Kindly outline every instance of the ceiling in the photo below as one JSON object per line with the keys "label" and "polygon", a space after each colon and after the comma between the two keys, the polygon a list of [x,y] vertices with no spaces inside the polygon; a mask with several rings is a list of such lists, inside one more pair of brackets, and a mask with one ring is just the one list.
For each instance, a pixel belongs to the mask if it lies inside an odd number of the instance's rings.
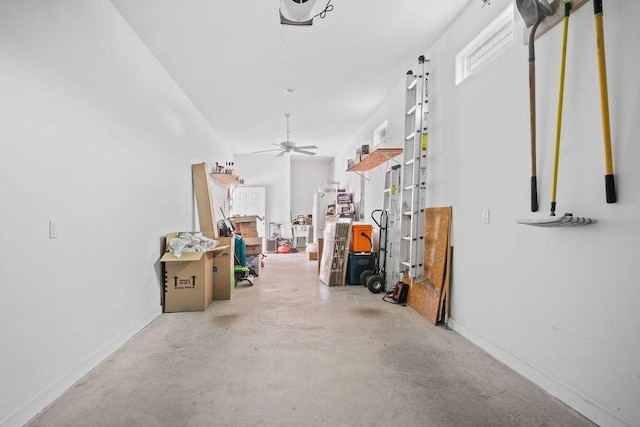
{"label": "ceiling", "polygon": [[[379,105],[417,60],[471,0],[332,0],[333,10],[323,19],[315,18],[312,27],[282,26],[279,19],[279,0],[110,0],[235,155],[277,147],[270,145],[286,140],[286,113],[290,113],[290,140],[299,145],[318,145],[318,156],[333,156],[351,139],[374,109]],[[315,12],[323,10],[327,0],[318,0]],[[295,89],[293,94],[286,94],[283,89]]]}

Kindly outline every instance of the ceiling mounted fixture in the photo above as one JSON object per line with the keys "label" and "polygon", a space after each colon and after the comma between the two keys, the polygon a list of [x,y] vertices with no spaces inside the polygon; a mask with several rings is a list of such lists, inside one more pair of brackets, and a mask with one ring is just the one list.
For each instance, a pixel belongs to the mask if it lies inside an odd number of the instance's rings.
{"label": "ceiling mounted fixture", "polygon": [[254,153],[261,153],[279,151],[276,157],[282,156],[286,153],[298,153],[308,155],[314,155],[317,153],[310,151],[306,151],[309,149],[317,149],[318,147],[314,145],[302,146],[298,146],[293,142],[289,140],[289,134],[291,133],[289,129],[289,119],[292,114],[285,114],[287,122],[287,129],[286,131],[287,135],[286,140],[278,144],[276,143],[271,143],[279,148],[266,150],[254,151]]}
{"label": "ceiling mounted fixture", "polygon": [[311,26],[313,23],[313,18],[317,17],[324,18],[328,12],[333,11],[333,5],[330,4],[331,0],[328,1],[325,7],[321,12],[314,14],[314,7],[317,0],[280,0],[280,6],[279,10],[280,14],[280,22],[282,25],[303,26]]}

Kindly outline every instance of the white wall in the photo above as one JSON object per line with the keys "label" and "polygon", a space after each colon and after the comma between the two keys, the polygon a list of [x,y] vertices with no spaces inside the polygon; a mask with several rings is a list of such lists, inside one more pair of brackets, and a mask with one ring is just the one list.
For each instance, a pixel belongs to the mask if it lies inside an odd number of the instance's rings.
{"label": "white wall", "polygon": [[[160,238],[168,232],[195,228],[190,164],[231,155],[209,126],[108,1],[0,1],[0,181],[2,240],[0,255],[0,331],[2,362],[0,366],[0,425],[21,425],[161,313],[159,272]],[[58,222],[58,239],[49,239],[48,222],[52,218]]]}
{"label": "white wall", "polygon": [[324,184],[331,180],[332,175],[331,160],[326,158],[317,158],[297,156],[292,156],[291,171],[291,211],[294,219],[299,215],[306,215],[311,214],[313,209],[313,194]]}
{"label": "white wall", "polygon": [[331,159],[315,158],[302,158],[298,155],[285,154],[279,158],[272,154],[247,155],[235,155],[234,159],[235,173],[242,178],[247,186],[264,186],[266,190],[266,218],[267,232],[269,222],[289,222],[298,215],[311,213],[313,198],[313,194],[322,183],[326,183],[332,176]]}
{"label": "white wall", "polygon": [[[383,196],[385,171],[401,162],[401,155],[382,164],[378,167],[366,172],[357,173],[345,171],[345,163],[347,159],[355,159],[357,148],[372,141],[374,131],[383,121],[388,120],[388,136],[387,141],[371,148],[403,148],[404,119],[402,113],[405,103],[404,83],[406,79],[402,76],[395,88],[387,97],[382,105],[368,119],[355,134],[350,144],[345,144],[344,150],[337,155],[333,166],[334,179],[340,181],[343,188],[353,193],[356,201],[361,205],[360,194],[361,188],[364,184],[364,217],[363,221],[375,225],[371,218],[371,211],[383,208]],[[407,64],[407,70],[411,69],[416,64]]]}
{"label": "white wall", "polygon": [[247,186],[258,187],[265,187],[266,205],[265,225],[268,235],[270,222],[290,222],[291,204],[290,200],[291,188],[291,155],[287,154],[278,158],[273,154],[249,154],[234,156],[235,173],[242,178]]}
{"label": "white wall", "polygon": [[[592,4],[588,3],[571,16],[557,210],[598,219],[597,224],[584,227],[543,229],[518,225],[514,219],[529,216],[529,183],[530,175],[527,49],[521,42],[522,23],[517,15],[517,38],[499,57],[456,87],[454,80],[455,54],[511,2],[507,0],[495,0],[483,11],[479,2],[473,2],[433,47],[425,46],[425,52],[432,61],[431,126],[428,206],[453,205],[453,227],[452,324],[454,329],[602,426],[640,425],[640,297],[638,251],[640,244],[640,169],[636,165],[640,150],[636,140],[640,130],[640,88],[636,75],[640,62],[634,41],[639,39],[640,2],[629,0],[606,2],[604,17],[612,127],[613,149],[619,203],[605,204],[603,150]],[[536,41],[538,110],[538,166],[540,217],[549,215],[561,40],[561,25]],[[402,102],[392,94],[352,141],[353,149],[364,141],[385,116],[401,118]],[[382,185],[376,170],[367,184],[372,197],[382,198]],[[482,224],[482,209],[491,209],[490,224]],[[335,163],[335,176],[341,176],[342,152]],[[399,135],[390,123],[391,140]],[[395,92],[404,97],[401,85]]]}

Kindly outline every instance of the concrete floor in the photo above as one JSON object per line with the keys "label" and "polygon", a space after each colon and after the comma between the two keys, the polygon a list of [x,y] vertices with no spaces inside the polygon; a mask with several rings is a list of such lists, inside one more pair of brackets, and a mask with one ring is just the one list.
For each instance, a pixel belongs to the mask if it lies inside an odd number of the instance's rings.
{"label": "concrete floor", "polygon": [[561,426],[590,426],[594,425],[451,330],[431,325],[410,308],[388,304],[362,286],[326,287],[317,280],[316,263],[307,261],[304,253],[268,256],[254,287],[238,286],[231,301],[215,301],[206,312],[163,314],[29,423],[29,427],[46,426]]}

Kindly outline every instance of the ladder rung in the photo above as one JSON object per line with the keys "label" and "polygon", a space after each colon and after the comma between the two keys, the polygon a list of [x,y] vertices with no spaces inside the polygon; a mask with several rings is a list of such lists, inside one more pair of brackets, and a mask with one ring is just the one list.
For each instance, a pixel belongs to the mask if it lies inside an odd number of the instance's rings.
{"label": "ladder rung", "polygon": [[414,189],[413,188],[413,186],[411,185],[407,186],[406,186],[402,189],[406,191]]}
{"label": "ladder rung", "polygon": [[401,265],[411,268],[411,263],[409,262],[403,262],[405,261],[401,262]]}
{"label": "ladder rung", "polygon": [[412,216],[412,212],[410,211],[404,211],[403,214],[405,216]]}
{"label": "ladder rung", "polygon": [[402,240],[410,241],[413,239],[409,236],[402,236]]}
{"label": "ladder rung", "polygon": [[416,132],[414,132],[412,133],[406,137],[407,142],[408,141],[414,139],[414,138],[416,134]]}
{"label": "ladder rung", "polygon": [[414,158],[413,158],[409,160],[404,163],[407,166],[413,164],[415,160]]}
{"label": "ladder rung", "polygon": [[417,109],[417,105],[412,106],[407,112],[406,115],[409,116],[413,114],[416,110]]}
{"label": "ladder rung", "polygon": [[417,76],[416,78],[414,78],[412,82],[407,86],[407,90],[409,91],[414,89],[417,84],[418,80]]}

